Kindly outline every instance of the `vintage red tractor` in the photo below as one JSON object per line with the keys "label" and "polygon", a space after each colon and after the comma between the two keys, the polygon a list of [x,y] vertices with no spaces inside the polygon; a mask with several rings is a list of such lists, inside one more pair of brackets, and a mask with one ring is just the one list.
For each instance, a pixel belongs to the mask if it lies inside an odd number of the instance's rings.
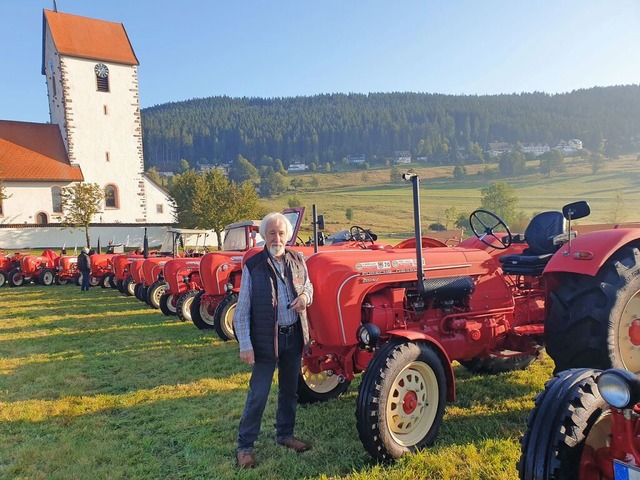
{"label": "vintage red tractor", "polygon": [[615,480],[640,478],[640,380],[635,373],[620,369],[609,369],[604,371],[597,369],[579,368],[562,371],[546,383],[544,391],[536,396],[534,409],[528,414],[527,429],[521,441],[521,456],[517,465],[520,480]]}
{"label": "vintage red tractor", "polygon": [[0,287],[4,286],[7,281],[9,273],[15,268],[19,267],[19,259],[26,254],[19,252],[15,252],[15,253],[8,255],[0,252]]}
{"label": "vintage red tractor", "polygon": [[160,298],[159,302],[160,310],[166,315],[177,315],[181,321],[191,321],[191,306],[194,298],[202,289],[202,284],[199,272],[201,258],[197,257],[186,257],[168,260],[164,266],[163,275],[166,286],[164,292]]}
{"label": "vintage red tractor", "polygon": [[640,369],[636,353],[639,342],[636,297],[640,297],[640,229],[620,229],[589,233],[575,237],[570,228],[571,222],[590,214],[587,202],[578,202],[565,206],[561,212],[545,212],[534,216],[523,235],[513,235],[499,216],[485,210],[476,210],[469,218],[474,235],[454,247],[422,238],[420,222],[419,179],[414,174],[404,176],[413,183],[415,238],[392,248],[382,248],[318,252],[306,260],[315,291],[314,300],[308,311],[312,343],[303,357],[299,395],[302,402],[325,400],[344,393],[357,372],[364,372],[357,399],[356,425],[365,449],[377,460],[388,461],[433,443],[442,421],[446,402],[455,400],[455,378],[451,364],[454,359],[473,372],[494,373],[524,368],[533,362],[545,346],[560,369],[589,364],[594,367],[625,366]]}
{"label": "vintage red tractor", "polygon": [[[89,284],[93,287],[100,285],[103,288],[107,288],[112,286],[112,279],[114,275],[114,269],[111,259],[117,255],[112,253],[108,254],[92,253],[90,256],[91,266]],[[75,280],[77,285],[80,285],[82,281],[82,273],[80,272]]]}
{"label": "vintage red tractor", "polygon": [[37,283],[43,285],[48,286],[54,284],[56,267],[59,255],[50,249],[45,249],[41,255],[27,255],[20,257],[18,266],[14,267],[9,273],[7,278],[10,286],[13,287],[21,286],[33,280]]}
{"label": "vintage red tractor", "polygon": [[64,285],[71,282],[76,282],[80,273],[77,268],[77,256],[73,255],[62,255],[58,260],[56,267],[55,283],[59,285]]}

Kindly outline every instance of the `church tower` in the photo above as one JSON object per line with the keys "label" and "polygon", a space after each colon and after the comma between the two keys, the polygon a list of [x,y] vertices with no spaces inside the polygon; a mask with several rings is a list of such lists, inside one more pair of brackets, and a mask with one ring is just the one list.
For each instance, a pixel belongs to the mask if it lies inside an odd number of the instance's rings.
{"label": "church tower", "polygon": [[51,123],[58,125],[71,165],[79,165],[86,182],[99,184],[105,193],[105,202],[100,221],[107,223],[173,223],[171,201],[166,192],[151,181],[144,174],[141,119],[138,82],[138,61],[123,25],[44,9],[43,18],[43,41],[42,74],[46,77]]}

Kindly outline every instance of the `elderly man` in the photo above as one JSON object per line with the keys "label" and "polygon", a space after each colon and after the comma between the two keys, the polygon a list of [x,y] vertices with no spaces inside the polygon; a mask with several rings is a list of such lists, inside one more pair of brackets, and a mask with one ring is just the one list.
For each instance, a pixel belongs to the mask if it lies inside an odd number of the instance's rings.
{"label": "elderly man", "polygon": [[253,449],[260,430],[263,415],[276,366],[278,370],[279,391],[275,426],[277,443],[300,453],[311,449],[310,445],[294,437],[297,402],[297,388],[303,345],[308,344],[309,338],[306,309],[312,302],[313,292],[303,255],[287,249],[285,244],[292,235],[292,225],[282,213],[270,213],[263,218],[260,227],[260,234],[265,240],[265,248],[245,262],[243,270],[239,297],[234,317],[234,326],[240,349],[240,360],[253,367],[246,404],[240,423],[238,435],[237,460],[239,468],[253,468],[255,464]]}

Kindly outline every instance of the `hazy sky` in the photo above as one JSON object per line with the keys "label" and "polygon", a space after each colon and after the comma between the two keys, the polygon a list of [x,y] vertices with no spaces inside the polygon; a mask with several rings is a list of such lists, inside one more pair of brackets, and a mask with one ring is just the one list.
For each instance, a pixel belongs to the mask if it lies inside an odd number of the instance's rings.
{"label": "hazy sky", "polygon": [[[285,97],[339,92],[356,93],[407,91],[450,94],[490,94],[540,91],[556,93],[597,86],[640,84],[640,0],[386,0],[101,0],[57,0],[58,11],[123,23],[139,60],[141,107],[194,98],[224,95],[235,97]],[[45,79],[40,73],[42,49],[42,9],[53,9],[53,0],[0,0],[0,119],[39,122],[49,121]]]}

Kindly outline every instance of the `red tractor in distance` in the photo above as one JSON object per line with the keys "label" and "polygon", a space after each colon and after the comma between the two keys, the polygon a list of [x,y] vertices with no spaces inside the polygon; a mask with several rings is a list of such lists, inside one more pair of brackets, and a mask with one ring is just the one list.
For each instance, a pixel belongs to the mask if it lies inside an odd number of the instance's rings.
{"label": "red tractor in distance", "polygon": [[[112,287],[112,280],[114,273],[113,265],[111,259],[117,255],[112,253],[108,254],[94,253],[89,256],[91,262],[89,284],[93,287],[100,285],[104,288]],[[81,286],[82,280],[82,273],[80,272],[76,278],[76,284]]]}
{"label": "red tractor in distance", "polygon": [[187,258],[178,258],[167,261],[164,266],[163,275],[166,287],[159,301],[160,310],[167,316],[173,315],[177,315],[181,321],[191,321],[191,306],[194,298],[202,289],[202,284],[199,272],[201,258],[185,257]]}
{"label": "red tractor in distance", "polygon": [[19,259],[26,254],[18,252],[8,255],[0,252],[0,287],[4,286],[7,281],[8,277],[10,271],[19,266]]}
{"label": "red tractor in distance", "polygon": [[20,257],[19,264],[10,271],[7,278],[10,286],[15,287],[21,286],[33,280],[37,283],[43,285],[48,286],[54,284],[57,262],[60,255],[49,249],[45,249],[41,255],[27,255]]}
{"label": "red tractor in distance", "polygon": [[472,372],[495,373],[524,368],[531,364],[545,347],[559,369],[589,365],[595,368],[622,366],[634,371],[640,371],[638,303],[640,296],[640,229],[607,230],[575,236],[570,223],[591,213],[587,202],[574,202],[561,210],[535,215],[523,235],[513,235],[500,217],[485,210],[475,210],[469,219],[474,235],[453,247],[439,246],[422,238],[420,222],[419,178],[409,173],[403,177],[413,183],[415,239],[390,248],[316,252],[306,263],[315,292],[308,313],[312,343],[304,353],[299,392],[300,401],[309,402],[331,399],[345,392],[357,372],[363,372],[356,405],[356,427],[365,449],[377,460],[389,461],[434,442],[443,419],[446,401],[455,401],[455,378],[451,364],[454,359]]}
{"label": "red tractor in distance", "polygon": [[56,268],[55,282],[59,285],[64,285],[70,282],[76,282],[77,278],[80,274],[77,268],[77,256],[73,255],[62,255],[58,260]]}

